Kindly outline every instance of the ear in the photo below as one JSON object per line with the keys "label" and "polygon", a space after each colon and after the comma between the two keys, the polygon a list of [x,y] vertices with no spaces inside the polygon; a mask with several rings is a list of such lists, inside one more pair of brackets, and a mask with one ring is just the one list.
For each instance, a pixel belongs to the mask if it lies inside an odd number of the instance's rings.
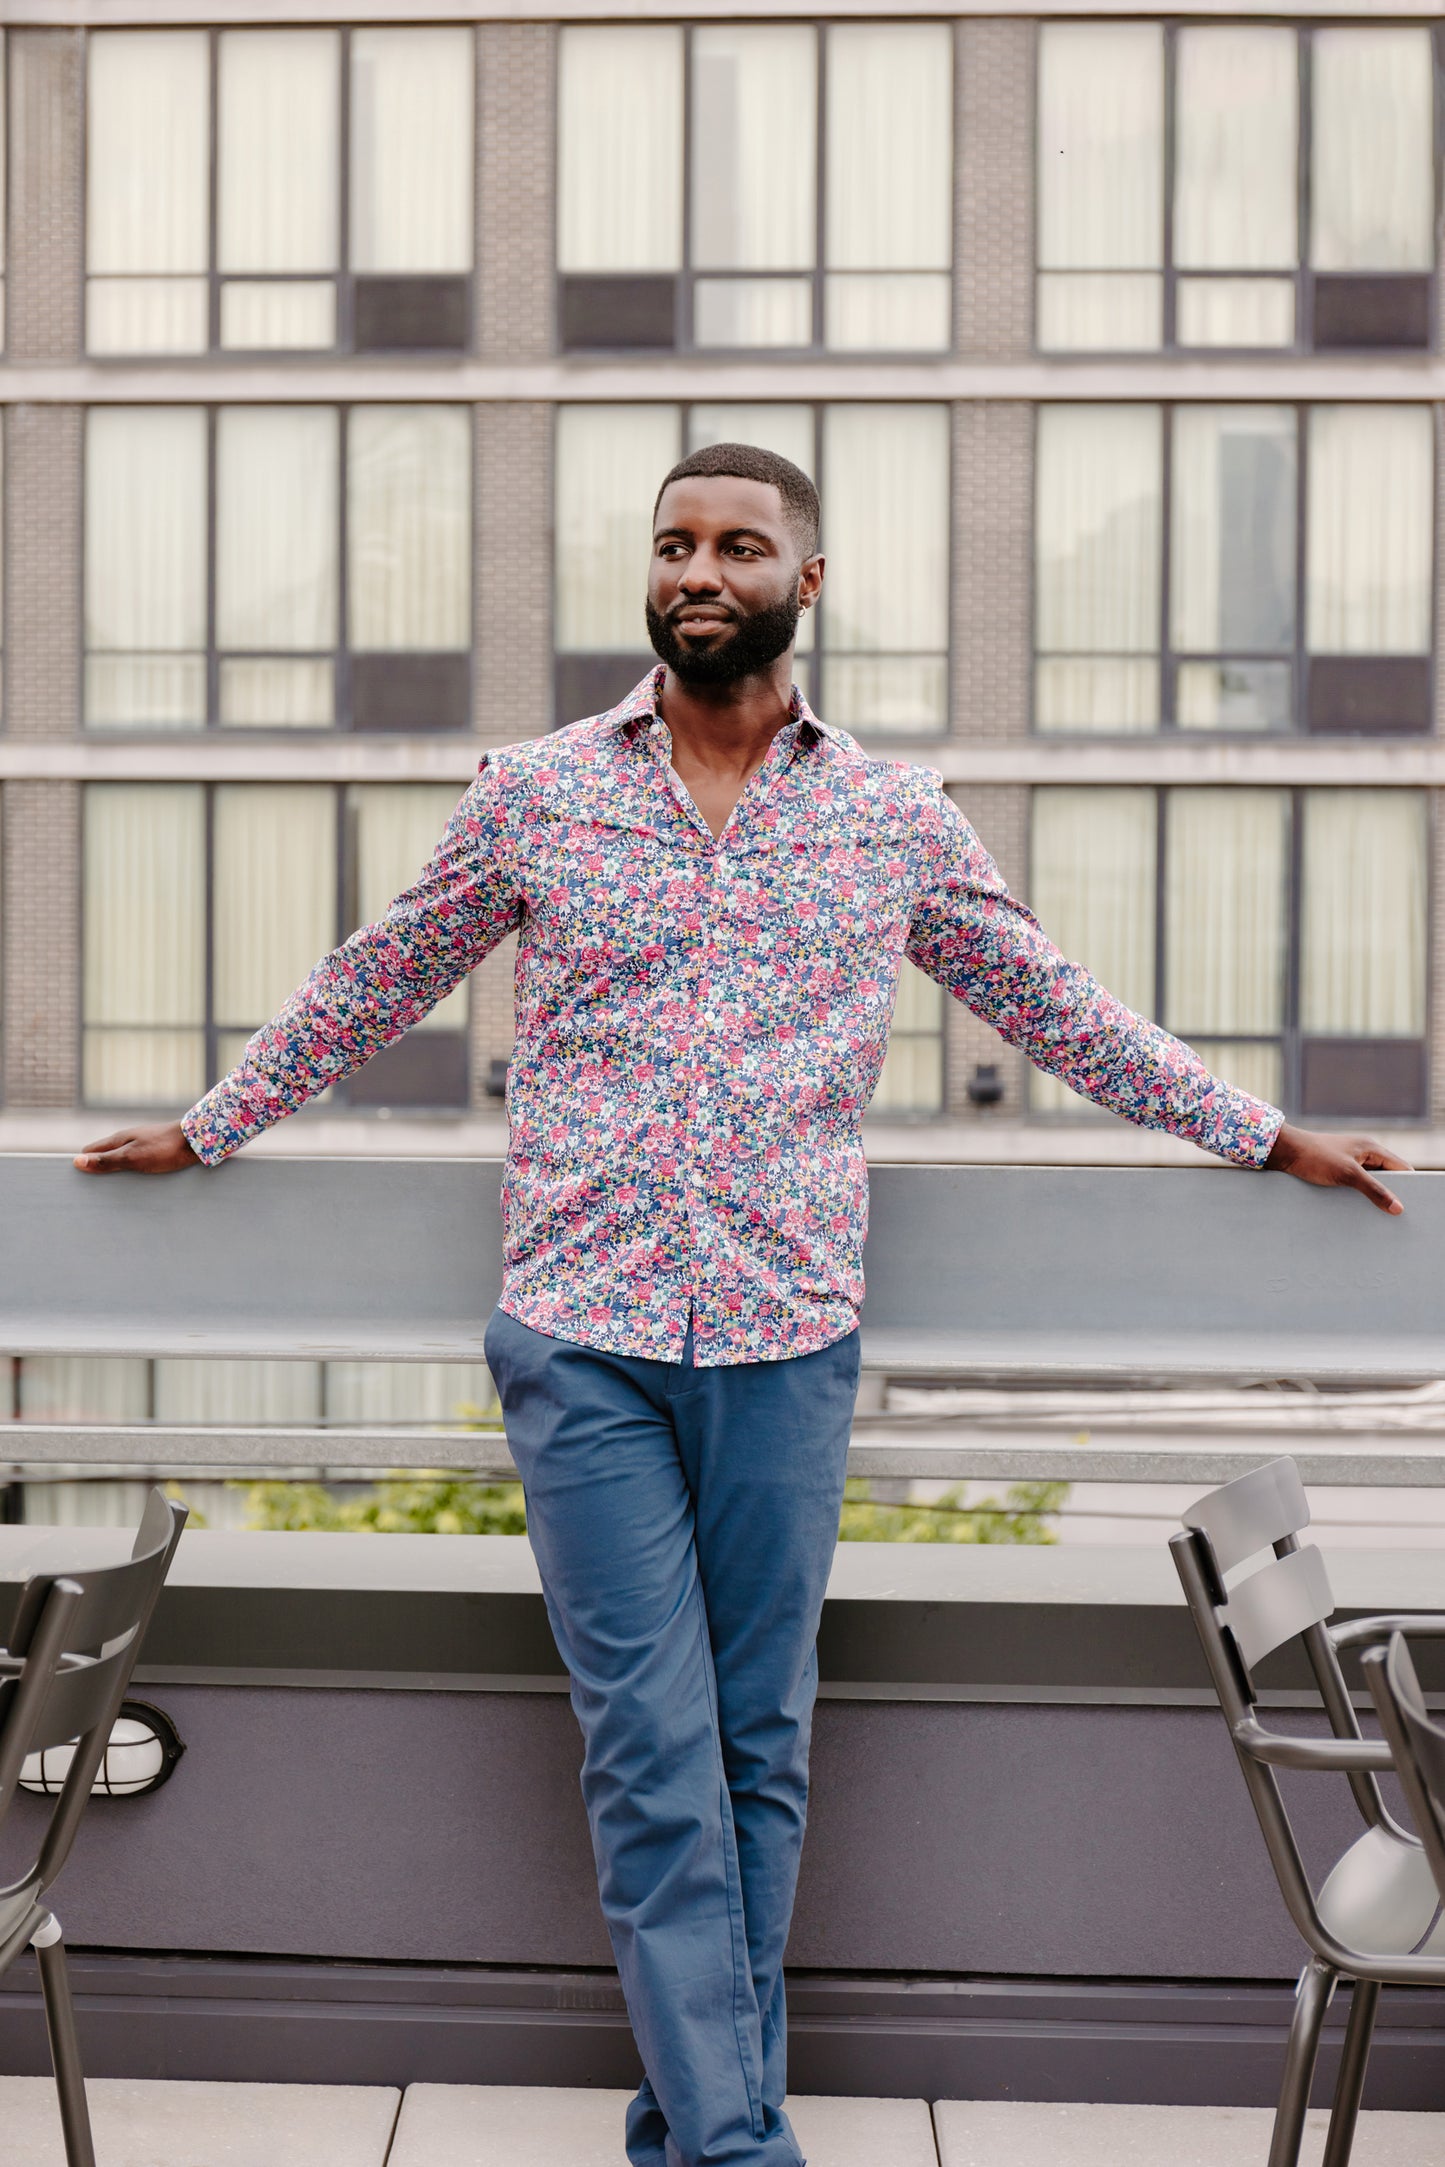
{"label": "ear", "polygon": [[798,598],[801,607],[806,609],[815,603],[822,588],[826,561],[821,554],[816,554],[804,560],[798,575]]}

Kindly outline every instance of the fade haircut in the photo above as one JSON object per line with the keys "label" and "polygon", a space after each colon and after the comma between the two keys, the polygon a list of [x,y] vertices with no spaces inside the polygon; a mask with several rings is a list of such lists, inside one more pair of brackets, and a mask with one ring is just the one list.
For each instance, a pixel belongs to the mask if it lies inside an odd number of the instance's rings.
{"label": "fade haircut", "polygon": [[700,448],[677,463],[664,478],[654,505],[654,523],[662,495],[673,482],[688,478],[739,478],[773,485],[779,490],[785,522],[800,548],[800,561],[817,553],[821,509],[817,491],[810,477],[790,460],[762,447],[734,442],[723,442]]}

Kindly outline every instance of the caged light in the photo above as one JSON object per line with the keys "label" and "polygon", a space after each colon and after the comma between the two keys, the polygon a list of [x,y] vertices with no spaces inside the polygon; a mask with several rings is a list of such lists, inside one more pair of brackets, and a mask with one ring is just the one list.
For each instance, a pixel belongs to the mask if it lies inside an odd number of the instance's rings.
{"label": "caged light", "polygon": [[[92,1786],[93,1796],[139,1796],[156,1790],[168,1780],[185,1748],[170,1718],[150,1704],[127,1699],[122,1704]],[[25,1756],[19,1779],[20,1787],[36,1794],[55,1795],[63,1788],[78,1741],[72,1741]]]}

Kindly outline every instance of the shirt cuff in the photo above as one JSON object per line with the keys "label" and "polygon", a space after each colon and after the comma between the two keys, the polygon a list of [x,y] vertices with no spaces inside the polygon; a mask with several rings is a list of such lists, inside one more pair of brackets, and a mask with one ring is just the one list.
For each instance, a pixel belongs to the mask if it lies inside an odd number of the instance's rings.
{"label": "shirt cuff", "polygon": [[1257,1170],[1265,1167],[1285,1117],[1280,1109],[1234,1087],[1214,1081],[1212,1095],[1195,1140],[1206,1149],[1232,1163]]}

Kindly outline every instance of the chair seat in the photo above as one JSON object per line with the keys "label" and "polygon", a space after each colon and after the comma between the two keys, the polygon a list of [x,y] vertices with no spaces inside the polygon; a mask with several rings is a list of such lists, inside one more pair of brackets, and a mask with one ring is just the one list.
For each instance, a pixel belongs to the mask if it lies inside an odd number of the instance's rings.
{"label": "chair seat", "polygon": [[1366,1956],[1445,1955],[1445,1925],[1440,1896],[1423,1850],[1380,1826],[1368,1829],[1344,1854],[1326,1880],[1317,1902],[1320,1916],[1330,1933],[1344,1946]]}

